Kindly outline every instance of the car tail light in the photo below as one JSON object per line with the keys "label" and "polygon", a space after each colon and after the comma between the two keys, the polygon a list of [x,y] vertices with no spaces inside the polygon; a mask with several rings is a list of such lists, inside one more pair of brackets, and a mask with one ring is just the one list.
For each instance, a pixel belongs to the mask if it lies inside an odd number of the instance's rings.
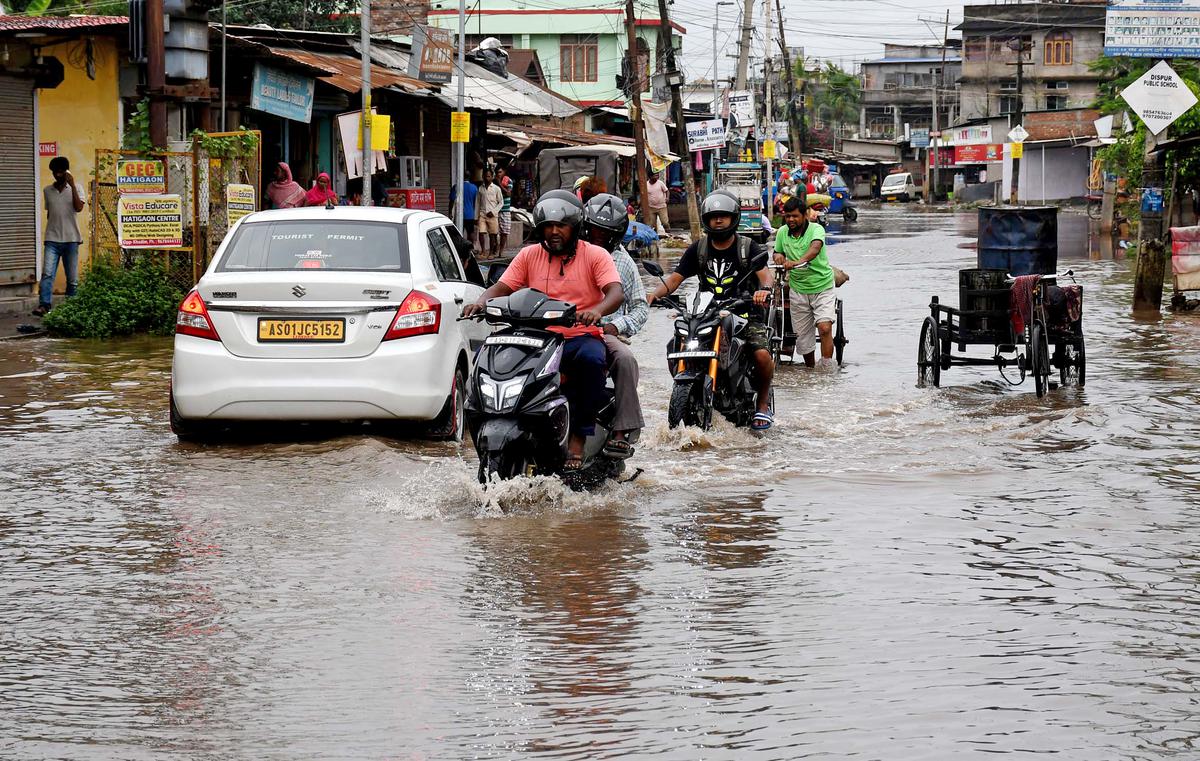
{"label": "car tail light", "polygon": [[176,334],[189,335],[212,340],[220,340],[218,335],[213,326],[204,301],[198,292],[193,290],[184,299],[178,310],[175,330]]}
{"label": "car tail light", "polygon": [[435,334],[439,331],[441,316],[441,302],[434,297],[423,292],[414,290],[410,292],[401,305],[383,341],[425,334]]}

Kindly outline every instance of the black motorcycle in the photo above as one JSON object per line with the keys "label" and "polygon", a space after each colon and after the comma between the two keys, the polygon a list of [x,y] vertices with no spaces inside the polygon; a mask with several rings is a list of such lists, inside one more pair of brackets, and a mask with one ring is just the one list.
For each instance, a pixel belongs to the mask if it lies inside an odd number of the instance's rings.
{"label": "black motorcycle", "polygon": [[620,475],[625,469],[624,459],[605,454],[604,448],[610,435],[614,409],[611,394],[597,416],[595,433],[586,439],[581,469],[563,472],[568,450],[570,410],[560,379],[560,367],[565,341],[560,334],[547,329],[554,326],[570,327],[576,324],[576,306],[552,299],[536,289],[524,288],[506,297],[491,298],[482,313],[466,319],[485,318],[490,324],[506,326],[486,338],[476,358],[465,407],[465,421],[479,457],[479,482],[537,475],[559,475],[574,489],[588,488]]}
{"label": "black motorcycle", "polygon": [[[667,346],[667,359],[674,381],[668,412],[668,423],[672,429],[682,424],[708,430],[712,424],[713,409],[717,410],[736,426],[749,427],[757,408],[758,397],[753,380],[754,360],[740,337],[748,323],[747,317],[738,314],[753,308],[753,301],[741,297],[721,298],[709,292],[696,291],[683,302],[673,296],[659,300],[676,308],[679,313],[674,325],[674,335]],[[664,271],[655,262],[644,261],[643,265],[649,273],[661,279]],[[760,254],[743,280],[766,264],[766,254]],[[737,294],[740,281],[725,289],[729,293]],[[773,390],[769,408],[774,409]]]}

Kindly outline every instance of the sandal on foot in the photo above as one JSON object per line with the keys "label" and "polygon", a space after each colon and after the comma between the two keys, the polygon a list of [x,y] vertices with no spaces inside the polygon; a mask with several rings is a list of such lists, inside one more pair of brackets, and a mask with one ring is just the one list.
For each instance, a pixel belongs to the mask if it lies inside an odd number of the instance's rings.
{"label": "sandal on foot", "polygon": [[751,427],[752,430],[762,432],[771,428],[774,422],[772,413],[758,412],[753,417]]}
{"label": "sandal on foot", "polygon": [[605,443],[603,450],[604,454],[610,457],[624,459],[632,456],[634,450],[629,441],[624,439],[611,439]]}
{"label": "sandal on foot", "polygon": [[582,470],[583,462],[581,456],[569,455],[564,462],[563,467],[563,471],[569,473],[577,473]]}

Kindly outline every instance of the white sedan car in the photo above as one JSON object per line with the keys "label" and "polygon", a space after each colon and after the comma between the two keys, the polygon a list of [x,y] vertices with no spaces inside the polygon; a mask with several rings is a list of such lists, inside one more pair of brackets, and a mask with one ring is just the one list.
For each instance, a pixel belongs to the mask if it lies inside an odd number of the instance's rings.
{"label": "white sedan car", "polygon": [[199,437],[221,422],[267,420],[427,420],[431,435],[461,441],[466,384],[476,349],[489,329],[478,321],[457,322],[461,305],[475,301],[484,290],[476,268],[470,281],[458,253],[464,241],[449,219],[434,212],[386,208],[312,207],[255,213],[244,218],[230,231],[199,282],[179,307],[174,345],[170,405],[171,429],[182,439]]}

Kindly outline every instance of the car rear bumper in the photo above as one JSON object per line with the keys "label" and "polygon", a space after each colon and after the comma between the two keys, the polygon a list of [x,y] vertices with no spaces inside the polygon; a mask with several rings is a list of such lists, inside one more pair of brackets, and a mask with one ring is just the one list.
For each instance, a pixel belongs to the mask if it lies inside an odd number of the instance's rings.
{"label": "car rear bumper", "polygon": [[442,409],[451,386],[457,351],[451,351],[441,336],[418,336],[383,343],[370,357],[335,359],[270,359],[235,357],[220,342],[178,334],[175,338],[172,372],[172,393],[179,415],[186,419],[256,420],[433,419]]}

